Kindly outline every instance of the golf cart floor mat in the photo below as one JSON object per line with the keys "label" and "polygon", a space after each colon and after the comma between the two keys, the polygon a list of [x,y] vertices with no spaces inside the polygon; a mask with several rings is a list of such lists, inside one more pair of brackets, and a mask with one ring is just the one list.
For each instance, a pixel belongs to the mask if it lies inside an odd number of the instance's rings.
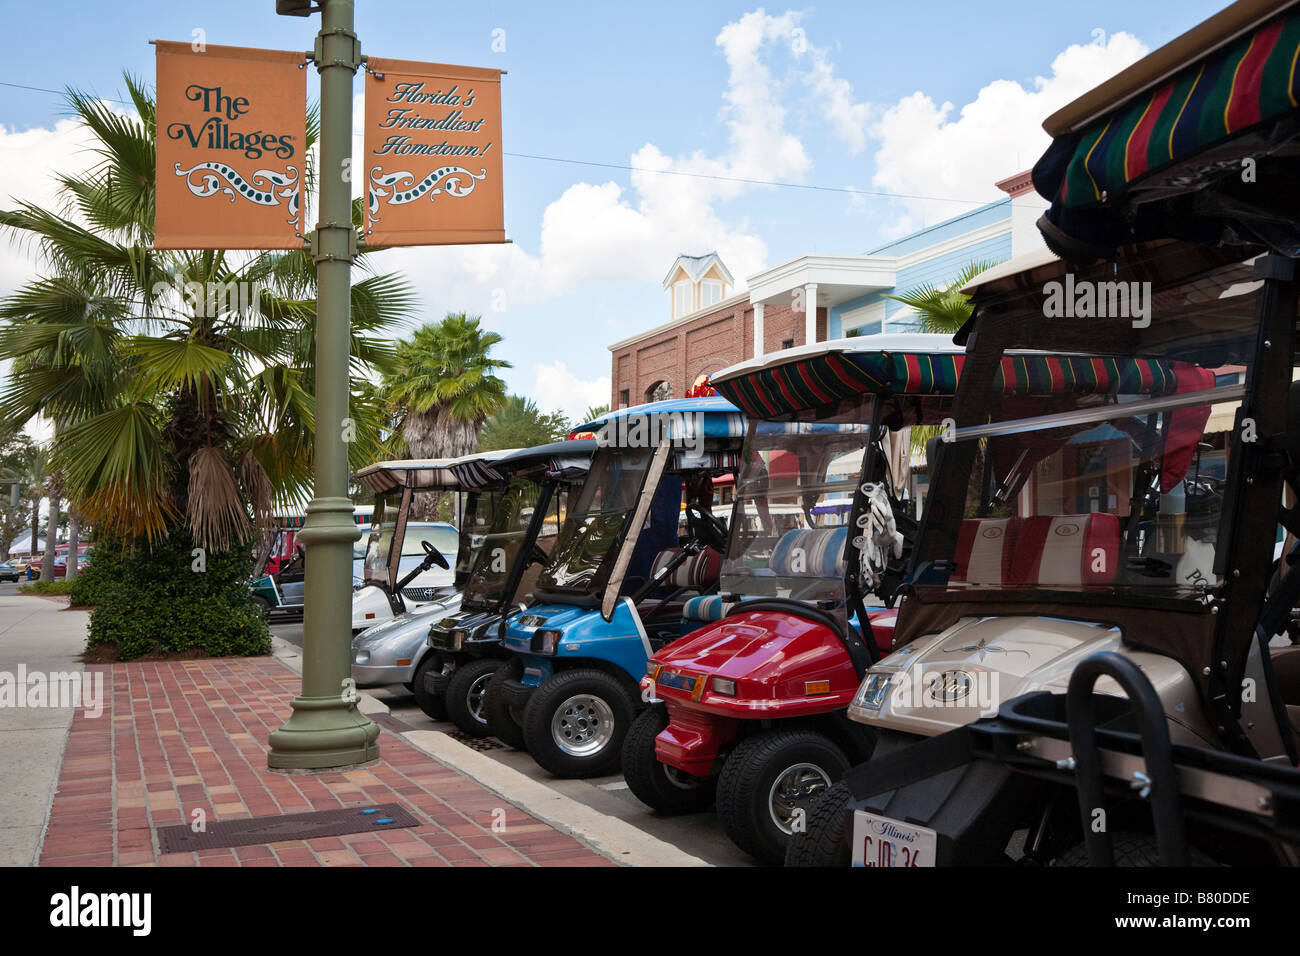
{"label": "golf cart floor mat", "polygon": [[157,828],[160,853],[171,853],[255,845],[291,840],[303,840],[369,831],[419,826],[421,822],[395,802],[369,806],[261,817],[207,823],[204,832],[194,832],[188,824]]}
{"label": "golf cart floor mat", "polygon": [[474,737],[462,731],[456,730],[447,733],[451,738],[476,751],[482,752],[500,749],[505,749],[505,745],[492,737]]}

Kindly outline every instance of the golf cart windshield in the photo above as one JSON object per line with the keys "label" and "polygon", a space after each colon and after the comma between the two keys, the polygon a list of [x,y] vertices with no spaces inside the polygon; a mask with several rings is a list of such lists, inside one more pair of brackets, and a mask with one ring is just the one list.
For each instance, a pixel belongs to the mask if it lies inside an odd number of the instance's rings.
{"label": "golf cart windshield", "polygon": [[843,575],[849,516],[871,426],[869,408],[864,421],[861,410],[826,422],[750,422],[746,439],[733,514],[734,529],[722,567],[721,590],[726,593],[758,597],[778,597],[804,601],[843,600]]}
{"label": "golf cart windshield", "polygon": [[[522,548],[528,545],[528,531],[543,489],[541,471],[536,469],[530,472],[513,475],[502,493],[498,496],[486,527],[473,534],[471,542],[472,562],[462,600],[462,607],[469,609],[497,609],[502,602],[509,573]],[[539,531],[539,538],[553,541],[558,529],[560,498],[555,494],[548,505],[551,515]]]}
{"label": "golf cart windshield", "polygon": [[[1218,266],[1154,292],[1151,313],[1138,319],[1072,319],[1025,308],[1031,294],[993,304],[980,317],[979,338],[964,365],[959,426],[940,452],[928,521],[916,556],[913,585],[920,601],[973,599],[990,592],[1000,599],[1152,605],[1205,604],[1208,592],[1223,582],[1214,565],[1234,418],[1249,371],[1258,283],[1244,281],[1240,265]],[[1087,342],[1112,354],[1007,354],[997,342],[1031,343],[1034,347]]]}
{"label": "golf cart windshield", "polygon": [[[423,558],[425,554],[422,542],[426,541],[450,561],[457,554],[460,542],[457,532],[451,524],[445,522],[405,521],[400,514],[401,491],[393,492],[377,496],[373,520],[369,536],[365,543],[363,573],[365,580],[388,582],[395,566],[392,562],[393,543],[400,521],[403,529],[401,558]],[[420,501],[431,492],[416,492],[412,497],[412,511],[419,513]],[[468,507],[462,519],[462,526],[472,526],[475,519],[475,509]]]}
{"label": "golf cart windshield", "polygon": [[538,580],[537,588],[541,591],[562,590],[587,595],[598,594],[607,581],[628,521],[635,509],[656,449],[652,447],[625,447],[611,446],[601,448],[594,457],[586,480],[567,516],[549,564]]}

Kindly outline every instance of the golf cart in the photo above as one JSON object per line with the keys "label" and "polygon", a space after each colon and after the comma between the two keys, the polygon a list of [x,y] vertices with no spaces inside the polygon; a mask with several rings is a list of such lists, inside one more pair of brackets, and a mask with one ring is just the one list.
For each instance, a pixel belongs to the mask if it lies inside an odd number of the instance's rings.
{"label": "golf cart", "polygon": [[[596,433],[598,444],[586,481],[573,499],[553,551],[524,608],[508,618],[502,646],[512,655],[490,680],[484,705],[490,733],[518,749],[526,749],[543,768],[560,777],[585,777],[611,773],[618,769],[624,736],[641,705],[638,683],[650,655],[681,634],[683,599],[716,589],[721,551],[726,545],[726,523],[712,515],[713,477],[735,472],[745,426],[737,408],[719,397],[706,397],[657,402],[614,411],[576,431]],[[679,535],[685,502],[686,535]]]}
{"label": "golf cart", "polygon": [[[958,392],[956,440],[943,446],[897,627],[895,652],[867,673],[849,714],[881,734],[876,755],[824,795],[788,852],[787,863],[889,866],[984,865],[1008,862],[1072,865],[1300,862],[1293,814],[1300,801],[1295,720],[1300,699],[1300,649],[1280,639],[1300,591],[1300,562],[1271,576],[1276,527],[1300,528],[1300,386],[1293,385],[1300,243],[1300,122],[1293,66],[1300,43],[1300,4],[1238,3],[1047,120],[1055,142],[1033,172],[1036,188],[1054,203],[1039,225],[1056,258],[986,272],[971,287],[975,312],[962,335],[968,351]],[[1076,384],[1071,395],[1007,394],[995,386],[1013,347],[1082,353],[1052,373]],[[1065,289],[1118,301],[1122,290],[1150,305],[1118,316],[1057,309],[1051,298]],[[1222,459],[1222,474],[1206,474],[1206,444]]]}
{"label": "golf cart", "polygon": [[501,626],[517,595],[530,593],[550,555],[564,517],[568,496],[585,478],[597,443],[592,439],[557,442],[520,451],[497,460],[492,467],[504,483],[487,529],[475,543],[474,556],[456,613],[438,619],[428,630],[428,647],[440,663],[427,671],[419,700],[429,716],[444,714],[469,736],[484,736],[489,733],[482,706],[489,681],[509,655],[501,646]]}
{"label": "golf cart", "polygon": [[890,334],[820,343],[745,362],[712,376],[712,385],[745,411],[748,428],[718,595],[688,600],[683,614],[696,628],[652,656],[640,686],[652,705],[637,718],[624,743],[623,771],[631,792],[660,813],[704,810],[716,798],[718,814],[730,838],[753,856],[771,862],[783,860],[789,835],[814,798],[872,752],[873,736],[844,716],[865,670],[892,646],[894,590],[902,583],[903,541],[916,527],[895,496],[903,475],[888,475],[887,459],[910,455],[910,425],[936,425],[949,416],[962,351],[946,335]]}
{"label": "golf cart", "polygon": [[[273,529],[267,534],[254,558],[254,571],[247,582],[254,602],[267,620],[301,617],[304,609],[305,567],[305,549],[296,539],[297,533],[303,528],[305,514],[283,514],[275,516]],[[368,527],[369,515],[359,515],[354,518],[363,529]]]}
{"label": "golf cart", "polygon": [[[486,523],[490,509],[486,501],[480,509],[478,495],[463,488],[454,463],[463,475],[479,465],[489,465],[508,451],[470,454],[456,459],[417,459],[380,462],[360,470],[355,478],[376,494],[371,528],[365,547],[361,581],[354,591],[352,629],[354,633],[383,622],[425,603],[447,600],[457,591],[456,574],[446,557],[457,553],[459,562],[469,556],[459,554],[474,523]],[[450,496],[451,521],[409,520],[412,513],[427,510],[430,501],[443,494]]]}

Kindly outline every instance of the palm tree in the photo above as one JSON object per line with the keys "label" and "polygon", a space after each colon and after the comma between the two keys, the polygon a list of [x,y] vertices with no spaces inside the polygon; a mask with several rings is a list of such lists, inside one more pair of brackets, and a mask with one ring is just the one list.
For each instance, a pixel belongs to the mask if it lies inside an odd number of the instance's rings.
{"label": "palm tree", "polygon": [[503,339],[499,334],[481,329],[481,317],[449,312],[441,322],[424,324],[408,341],[398,343],[393,371],[386,377],[386,391],[411,458],[459,457],[475,450],[485,421],[506,403],[505,383],[494,372],[511,367],[511,363],[491,357],[490,350]]}
{"label": "palm tree", "polygon": [[[59,176],[63,207],[55,212],[20,200],[16,209],[0,212],[0,228],[37,250],[43,275],[0,302],[0,357],[15,358],[14,373],[0,397],[0,421],[21,424],[40,412],[57,422],[52,460],[83,520],[114,533],[150,541],[182,523],[205,549],[220,551],[246,539],[253,525],[269,522],[273,503],[302,504],[311,472],[314,423],[315,268],[306,251],[246,253],[153,250],[155,120],[153,95],[128,75],[126,84],[137,115],[124,115],[75,90],[67,94],[73,114],[93,135],[97,162],[82,176]],[[363,257],[358,267],[365,277],[352,286],[352,371],[358,384],[371,369],[385,370],[393,358],[391,346],[372,334],[413,313],[414,297],[403,278],[371,273]],[[382,408],[365,406],[365,391],[354,388],[354,464],[371,459],[378,446]],[[308,115],[308,150],[318,136],[315,111]],[[304,179],[309,186],[315,176],[309,162]]]}
{"label": "palm tree", "polygon": [[[997,264],[990,261],[972,261],[966,265],[952,281],[942,286],[924,284],[899,295],[888,295],[884,297],[901,303],[913,310],[917,324],[922,332],[955,335],[970,317],[972,310],[968,296],[960,292],[977,276]],[[929,440],[939,434],[939,426],[913,426],[910,431],[911,451],[924,453]]]}
{"label": "palm tree", "polygon": [[500,409],[489,417],[483,429],[477,450],[483,451],[531,447],[565,439],[571,426],[566,417],[559,411],[543,414],[533,400],[517,395],[509,395]]}
{"label": "palm tree", "polygon": [[595,420],[607,414],[610,410],[609,404],[602,404],[600,405],[589,406],[584,410],[582,420],[576,424],[584,424]]}
{"label": "palm tree", "polygon": [[931,333],[955,334],[969,318],[971,313],[969,298],[960,291],[978,275],[997,264],[989,261],[972,261],[966,265],[952,281],[942,286],[924,284],[897,296],[889,295],[883,297],[902,303],[916,312],[916,319],[921,331]]}
{"label": "palm tree", "polygon": [[24,475],[31,512],[31,523],[29,549],[29,563],[34,559],[40,519],[40,502],[45,495],[47,474],[49,463],[48,449],[41,445],[35,445],[27,462]]}

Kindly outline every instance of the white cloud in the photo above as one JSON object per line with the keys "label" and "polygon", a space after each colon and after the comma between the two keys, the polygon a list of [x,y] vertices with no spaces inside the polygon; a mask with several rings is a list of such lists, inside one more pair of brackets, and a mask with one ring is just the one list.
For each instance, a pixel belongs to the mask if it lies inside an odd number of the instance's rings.
{"label": "white cloud", "polygon": [[543,412],[561,410],[572,420],[576,422],[588,407],[610,404],[611,380],[608,376],[583,381],[569,371],[565,363],[558,360],[549,364],[539,364],[535,365],[536,381],[532,394],[534,400]]}
{"label": "white cloud", "polygon": [[[719,117],[727,130],[727,145],[717,156],[698,151],[671,156],[649,141],[630,155],[630,189],[612,181],[575,183],[548,205],[543,214],[539,247],[533,254],[516,244],[500,247],[417,249],[395,253],[395,267],[411,269],[428,301],[454,301],[482,311],[491,325],[488,303],[495,290],[501,290],[511,310],[572,293],[594,282],[644,283],[651,290],[678,253],[697,254],[716,250],[743,289],[744,278],[766,267],[767,246],[745,220],[728,220],[717,205],[759,187],[734,180],[802,180],[813,164],[799,137],[788,129],[783,80],[774,76],[772,64],[787,56],[792,64],[804,56],[792,43],[800,15],[791,11],[775,17],[759,9],[725,25],[714,40],[729,69]],[[854,104],[850,85],[836,77],[825,50],[807,44],[808,63],[792,71],[821,100],[824,117],[851,146],[864,144],[865,104]]]}
{"label": "white cloud", "polygon": [[[1071,45],[1053,59],[1050,76],[1036,76],[1026,85],[1004,78],[988,84],[953,116],[956,107],[950,101],[938,106],[930,96],[919,90],[885,110],[868,132],[878,143],[874,188],[894,193],[988,201],[1001,198],[993,183],[1032,166],[1045,150],[1050,140],[1041,127],[1042,119],[1146,54],[1147,46],[1133,35],[1121,32],[1085,45]],[[950,203],[919,200],[897,200],[896,216],[887,231],[901,234],[975,208],[971,203]]]}
{"label": "white cloud", "polygon": [[[13,209],[19,200],[48,208],[58,206],[56,173],[78,174],[91,166],[98,158],[87,149],[92,139],[84,128],[71,119],[61,119],[51,128],[35,127],[21,131],[0,125],[0,206]],[[8,294],[35,276],[35,250],[29,242],[16,240],[12,235],[6,235],[0,248],[6,251],[0,253],[0,295]]]}

